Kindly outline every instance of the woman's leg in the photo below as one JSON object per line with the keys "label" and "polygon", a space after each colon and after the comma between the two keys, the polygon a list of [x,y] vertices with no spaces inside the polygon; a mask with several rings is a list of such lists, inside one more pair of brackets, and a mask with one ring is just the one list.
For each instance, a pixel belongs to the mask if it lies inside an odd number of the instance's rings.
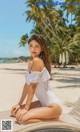
{"label": "woman's leg", "polygon": [[[39,100],[35,101],[33,101],[30,106],[29,110],[35,108],[42,107],[42,106]],[[18,110],[15,114],[14,116],[10,115],[15,118],[16,116],[17,113],[17,116],[21,109],[22,109],[26,106],[25,105],[24,103]]]}
{"label": "woman's leg", "polygon": [[50,122],[55,121],[64,122],[61,120],[58,119],[60,118],[54,118],[52,119],[30,119],[26,121],[23,123],[21,123],[25,125],[28,124],[32,123],[45,122]]}
{"label": "woman's leg", "polygon": [[[30,106],[29,110],[35,108],[42,107],[40,101],[38,99],[37,101],[33,101]],[[24,103],[17,111],[14,115],[10,115],[10,116],[15,118],[17,113],[26,106],[25,105]]]}
{"label": "woman's leg", "polygon": [[[31,109],[22,117],[21,122],[23,124],[27,124],[28,121],[32,119],[38,119],[38,123],[40,119],[43,120],[41,119],[45,120],[47,119],[47,120],[55,118],[58,118],[61,113],[62,112],[61,107],[56,104],[52,104],[46,107],[42,107]],[[16,115],[16,119],[18,119],[17,116],[19,115]]]}

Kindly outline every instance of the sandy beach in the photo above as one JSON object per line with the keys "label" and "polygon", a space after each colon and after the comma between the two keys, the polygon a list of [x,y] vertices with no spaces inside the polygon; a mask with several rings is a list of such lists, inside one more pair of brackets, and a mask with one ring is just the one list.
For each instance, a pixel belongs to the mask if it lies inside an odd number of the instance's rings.
{"label": "sandy beach", "polygon": [[[13,105],[17,104],[21,95],[22,90],[25,82],[25,75],[27,68],[27,63],[15,63],[13,64],[0,64],[0,112],[8,110],[10,110]],[[63,109],[64,114],[68,109],[65,108],[69,108],[68,106],[70,105],[69,102],[71,103],[75,103],[80,96],[80,66],[77,66],[70,68],[72,66],[68,66],[68,68],[54,68],[53,64],[52,67],[52,74],[53,80],[49,81],[52,89],[58,97],[62,102],[64,106]],[[36,96],[34,96],[33,101],[38,99],[36,97]]]}

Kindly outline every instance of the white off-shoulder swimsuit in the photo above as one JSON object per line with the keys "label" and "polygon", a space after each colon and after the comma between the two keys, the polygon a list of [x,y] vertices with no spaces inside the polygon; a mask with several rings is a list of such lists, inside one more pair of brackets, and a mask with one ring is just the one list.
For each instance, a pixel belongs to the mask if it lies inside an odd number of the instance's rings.
{"label": "white off-shoulder swimsuit", "polygon": [[26,73],[26,77],[25,75],[26,82],[29,86],[31,82],[32,83],[37,83],[37,86],[35,92],[36,97],[38,98],[42,106],[47,106],[53,103],[57,104],[62,107],[62,103],[61,102],[54,93],[52,89],[51,91],[51,85],[50,87],[49,81],[50,77],[51,77],[46,67],[45,66],[41,72],[35,71],[33,71],[31,70],[30,74],[28,70]]}

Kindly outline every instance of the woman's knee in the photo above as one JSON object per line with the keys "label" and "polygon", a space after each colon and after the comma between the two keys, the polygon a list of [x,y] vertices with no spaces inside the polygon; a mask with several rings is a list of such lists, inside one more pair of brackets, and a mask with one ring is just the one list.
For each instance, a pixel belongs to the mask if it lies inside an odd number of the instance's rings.
{"label": "woman's knee", "polygon": [[52,104],[47,107],[49,107],[53,108],[52,109],[53,114],[54,112],[53,116],[58,117],[61,115],[62,111],[62,110],[61,106],[60,106],[56,104]]}

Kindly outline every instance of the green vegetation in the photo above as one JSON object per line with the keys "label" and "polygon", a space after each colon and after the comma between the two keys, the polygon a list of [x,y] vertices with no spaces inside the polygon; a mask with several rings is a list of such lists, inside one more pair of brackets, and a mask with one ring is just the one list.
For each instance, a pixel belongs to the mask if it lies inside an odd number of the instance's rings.
{"label": "green vegetation", "polygon": [[27,62],[31,57],[26,56],[28,57],[20,56],[19,59],[23,61]]}
{"label": "green vegetation", "polygon": [[25,62],[29,62],[27,61],[31,59],[31,57],[30,56],[24,57],[26,56],[19,56],[21,57],[17,57],[7,58],[0,58],[0,64],[5,63],[12,63]]}
{"label": "green vegetation", "polygon": [[[41,35],[45,36],[46,42],[46,44],[48,48],[53,62],[60,63],[59,60],[60,54],[66,54],[67,51],[69,58],[68,64],[72,64],[72,63],[76,64],[80,62],[80,1],[78,0],[65,0],[65,3],[59,8],[56,7],[58,6],[51,4],[46,4],[46,2],[49,3],[54,1],[52,0],[34,0],[36,1],[30,0],[26,0],[26,2],[27,10],[25,11],[26,17],[26,21],[30,22],[31,21],[35,22],[32,30],[30,34],[31,35],[35,33],[39,34],[43,34]],[[26,34],[22,36],[19,45],[21,46],[25,46],[27,43],[27,41],[30,36],[27,34]],[[71,23],[67,24],[69,20],[69,15],[71,15]],[[40,5],[39,1],[40,2],[45,3],[45,4]],[[66,15],[66,17],[64,17],[64,12]],[[66,62],[65,63],[66,65]]]}

